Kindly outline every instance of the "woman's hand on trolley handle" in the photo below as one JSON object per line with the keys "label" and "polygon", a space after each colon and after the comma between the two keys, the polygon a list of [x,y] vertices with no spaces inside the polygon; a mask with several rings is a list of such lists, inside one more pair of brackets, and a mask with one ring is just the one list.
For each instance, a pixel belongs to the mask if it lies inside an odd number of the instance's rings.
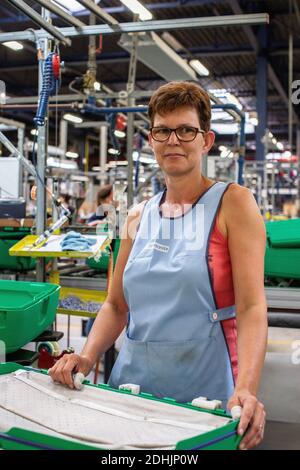
{"label": "woman's hand on trolley handle", "polygon": [[263,404],[258,400],[256,396],[251,393],[247,390],[242,391],[235,391],[234,395],[229,399],[227,407],[231,411],[233,407],[240,406],[241,408],[241,415],[237,433],[244,436],[239,446],[239,450],[250,450],[260,444],[263,439],[266,420],[266,413]]}
{"label": "woman's hand on trolley handle", "polygon": [[92,368],[93,364],[91,360],[87,357],[83,355],[79,355],[74,353],[72,354],[66,354],[60,359],[55,364],[55,365],[48,370],[48,374],[51,376],[52,380],[68,386],[72,389],[74,388],[74,374],[81,373],[85,376],[87,376]]}

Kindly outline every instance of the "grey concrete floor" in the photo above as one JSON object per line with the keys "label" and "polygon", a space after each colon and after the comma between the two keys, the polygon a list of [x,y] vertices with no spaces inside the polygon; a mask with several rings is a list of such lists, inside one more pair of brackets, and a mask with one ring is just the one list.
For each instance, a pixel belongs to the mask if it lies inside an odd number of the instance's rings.
{"label": "grey concrete floor", "polygon": [[265,434],[263,442],[255,449],[260,450],[300,450],[300,424],[296,423],[289,423],[274,421],[267,421],[265,429]]}

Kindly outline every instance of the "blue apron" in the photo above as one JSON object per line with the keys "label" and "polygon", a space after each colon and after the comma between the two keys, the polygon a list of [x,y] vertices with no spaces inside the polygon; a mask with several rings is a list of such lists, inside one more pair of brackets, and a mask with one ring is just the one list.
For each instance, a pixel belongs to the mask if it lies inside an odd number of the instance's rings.
{"label": "blue apron", "polygon": [[221,201],[228,184],[219,182],[211,186],[185,214],[176,218],[163,217],[160,210],[161,193],[149,200],[145,206],[134,243],[124,271],[123,282],[124,293],[129,309],[129,321],[124,341],[109,380],[109,385],[117,389],[120,384],[129,383],[140,384],[142,392],[150,393],[160,398],[169,397],[181,402],[189,402],[199,396],[221,400],[224,407],[228,399],[233,394],[234,383],[229,354],[220,321],[235,317],[235,306],[217,309],[208,267],[208,247],[210,236]]}

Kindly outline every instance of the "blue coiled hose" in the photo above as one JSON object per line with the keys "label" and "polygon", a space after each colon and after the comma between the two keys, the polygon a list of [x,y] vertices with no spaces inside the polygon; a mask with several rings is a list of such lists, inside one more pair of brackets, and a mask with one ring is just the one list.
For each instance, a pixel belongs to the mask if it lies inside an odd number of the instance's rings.
{"label": "blue coiled hose", "polygon": [[59,85],[59,81],[54,77],[53,66],[53,61],[52,63],[54,52],[50,52],[44,63],[43,74],[43,80],[38,107],[37,113],[34,121],[37,126],[44,126],[45,118],[47,111],[49,96],[55,94],[57,90]]}

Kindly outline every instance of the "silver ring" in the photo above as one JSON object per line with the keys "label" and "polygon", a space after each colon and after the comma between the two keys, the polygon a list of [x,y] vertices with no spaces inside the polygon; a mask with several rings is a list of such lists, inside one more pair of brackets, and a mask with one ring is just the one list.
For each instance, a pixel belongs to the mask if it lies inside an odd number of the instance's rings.
{"label": "silver ring", "polygon": [[259,426],[259,430],[261,433],[262,435],[264,431],[264,424],[260,424]]}

